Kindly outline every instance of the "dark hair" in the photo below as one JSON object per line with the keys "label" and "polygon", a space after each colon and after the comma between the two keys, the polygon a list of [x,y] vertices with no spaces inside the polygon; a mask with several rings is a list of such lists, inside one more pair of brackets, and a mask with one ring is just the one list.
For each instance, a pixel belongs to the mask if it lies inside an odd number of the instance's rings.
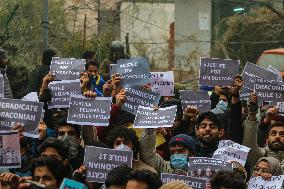
{"label": "dark hair", "polygon": [[47,168],[53,175],[56,179],[57,181],[57,185],[60,186],[60,184],[66,175],[65,169],[63,163],[57,159],[53,158],[44,158],[40,159],[36,159],[31,168],[31,172],[33,179],[34,177],[34,176],[36,168],[41,167],[47,167]]}
{"label": "dark hair", "polygon": [[124,140],[129,141],[131,141],[133,144],[133,153],[134,159],[136,159],[138,158],[139,144],[140,146],[139,142],[138,137],[137,137],[135,132],[133,129],[122,126],[115,126],[113,130],[110,131],[107,137],[107,143],[112,149],[114,146],[114,141],[119,137],[124,138]]}
{"label": "dark hair", "polygon": [[87,60],[92,58],[95,54],[95,52],[94,51],[86,50],[82,55],[82,59],[86,59]]}
{"label": "dark hair", "polygon": [[56,52],[55,51],[51,49],[48,49],[44,51],[43,54],[43,64],[48,65],[50,65],[52,60],[52,57],[56,55]]}
{"label": "dark hair", "polygon": [[85,64],[85,70],[88,70],[89,66],[93,65],[91,66],[97,66],[95,67],[99,68],[99,64],[95,61],[94,60],[90,60],[86,62],[88,63]]}
{"label": "dark hair", "polygon": [[216,124],[219,129],[221,128],[221,123],[217,116],[217,115],[212,112],[205,112],[201,114],[200,114],[197,119],[197,128],[198,128],[202,121],[206,118],[210,119],[212,122]]}
{"label": "dark hair", "polygon": [[235,189],[246,189],[246,183],[243,179],[241,175],[242,174],[240,174],[236,172],[230,171],[220,171],[210,180],[211,188],[214,189],[228,188]]}
{"label": "dark hair", "polygon": [[0,60],[6,59],[7,58],[6,51],[4,49],[0,48]]}
{"label": "dark hair", "polygon": [[128,178],[128,181],[133,180],[134,180],[145,183],[148,185],[148,189],[157,189],[161,187],[162,183],[160,179],[157,174],[152,172],[148,170],[134,170],[136,171],[132,171]]}
{"label": "dark hair", "polygon": [[238,79],[243,80],[241,75],[237,75],[233,77],[233,80]]}
{"label": "dark hair", "polygon": [[284,122],[280,121],[277,121],[273,123],[269,126],[268,131],[269,133],[271,129],[275,127],[284,127]]}
{"label": "dark hair", "polygon": [[46,148],[54,148],[59,154],[62,158],[63,160],[67,159],[68,155],[68,149],[64,142],[58,139],[51,137],[50,137],[46,139],[42,144],[39,149],[39,152],[40,154],[44,152]]}
{"label": "dark hair", "polygon": [[74,128],[76,133],[77,138],[81,137],[80,136],[81,131],[81,127],[80,125],[67,123],[67,118],[68,114],[67,111],[58,111],[53,114],[53,117],[52,117],[55,128],[56,133],[58,136],[58,128],[62,126],[70,126]]}
{"label": "dark hair", "polygon": [[129,167],[126,165],[121,165],[115,168],[110,171],[106,178],[105,184],[107,188],[113,185],[117,185],[121,186],[126,185],[127,181],[127,179],[133,169]]}

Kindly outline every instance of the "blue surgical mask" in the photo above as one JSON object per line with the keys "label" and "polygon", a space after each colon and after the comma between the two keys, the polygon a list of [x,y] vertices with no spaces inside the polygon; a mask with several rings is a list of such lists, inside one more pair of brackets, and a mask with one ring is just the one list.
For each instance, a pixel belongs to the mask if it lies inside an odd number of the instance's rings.
{"label": "blue surgical mask", "polygon": [[170,160],[172,167],[174,167],[176,169],[186,169],[188,166],[188,158],[187,154],[173,154],[172,156],[171,154]]}
{"label": "blue surgical mask", "polygon": [[216,108],[220,109],[224,111],[227,110],[228,104],[228,103],[222,100],[220,100],[216,106]]}

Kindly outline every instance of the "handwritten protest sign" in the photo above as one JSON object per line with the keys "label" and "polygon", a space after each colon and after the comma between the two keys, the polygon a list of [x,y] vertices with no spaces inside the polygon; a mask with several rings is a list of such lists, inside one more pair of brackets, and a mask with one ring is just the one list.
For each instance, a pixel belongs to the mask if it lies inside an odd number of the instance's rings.
{"label": "handwritten protest sign", "polygon": [[86,181],[104,183],[105,180],[108,173],[114,168],[120,165],[127,165],[132,168],[133,151],[122,151],[110,149],[102,148],[98,147],[86,146],[85,149],[84,165],[87,167]]}
{"label": "handwritten protest sign", "polygon": [[158,93],[162,96],[175,96],[174,91],[174,75],[173,71],[170,71],[166,72],[151,72],[150,78],[151,88],[152,86],[152,91]]}
{"label": "handwritten protest sign", "polygon": [[122,79],[121,85],[124,86],[143,85],[148,84],[149,82],[150,73],[149,60],[148,58],[131,58],[129,59],[121,59],[117,61],[117,63],[116,72],[120,74]]}
{"label": "handwritten protest sign", "polygon": [[254,89],[259,101],[265,101],[270,102],[270,105],[277,105],[277,102],[283,102],[284,100],[284,82],[274,81],[269,81],[261,78],[255,77],[254,88]]}
{"label": "handwritten protest sign", "polygon": [[284,175],[279,175],[281,176],[271,176],[273,177],[269,180],[266,180],[259,176],[257,177],[253,177],[249,180],[248,185],[248,189],[278,189],[282,189],[283,179],[284,181]]}
{"label": "handwritten protest sign", "polygon": [[175,181],[180,181],[184,183],[188,186],[192,187],[194,189],[204,189],[206,188],[206,184],[207,180],[198,178],[192,177],[181,175],[174,174],[162,173],[161,176],[161,180],[163,184],[164,184]]}
{"label": "handwritten protest sign", "polygon": [[212,158],[219,159],[226,161],[228,161],[230,160],[239,162],[241,165],[245,166],[246,161],[248,153],[250,149],[250,148],[247,147],[234,142],[229,140],[221,140],[219,143],[218,148],[214,153],[212,157]]}
{"label": "handwritten protest sign", "polygon": [[124,110],[135,115],[139,105],[147,107],[152,107],[153,105],[157,105],[160,99],[160,95],[157,93],[144,89],[139,86],[131,86],[133,87],[129,87],[125,88],[126,92],[126,100],[122,107],[122,110]]}
{"label": "handwritten protest sign", "polygon": [[254,90],[254,84],[255,80],[254,78],[256,77],[263,78],[270,81],[275,81],[278,79],[278,75],[259,66],[252,63],[247,62],[243,70],[242,76],[243,82],[243,87],[247,88],[251,90]]}
{"label": "handwritten protest sign", "polygon": [[22,98],[21,100],[28,101],[32,101],[39,102],[39,98],[37,92],[31,92],[29,93]]}
{"label": "handwritten protest sign", "polygon": [[238,60],[225,59],[211,58],[201,58],[200,61],[199,83],[199,85],[206,86],[228,86],[232,84],[233,78],[233,77],[239,73],[239,69],[240,61]]}
{"label": "handwritten protest sign", "polygon": [[189,159],[188,168],[189,173],[188,175],[193,177],[202,178],[207,180],[213,177],[218,171],[223,170],[232,170],[233,168],[232,164],[225,161],[212,158],[208,158],[198,157],[194,158],[190,157]]}
{"label": "handwritten protest sign", "polygon": [[278,81],[283,81],[282,78],[281,72],[272,66],[270,64],[267,68],[267,70],[272,72],[278,75]]}
{"label": "handwritten protest sign", "polygon": [[186,109],[188,105],[196,106],[197,107],[199,112],[201,113],[206,112],[211,110],[211,103],[208,92],[204,91],[196,91],[184,90],[180,90],[180,96],[182,105],[184,110]]}
{"label": "handwritten protest sign", "polygon": [[37,127],[42,117],[43,109],[43,103],[40,102],[24,101],[17,99],[0,99],[0,130],[10,130],[12,126],[16,123],[20,123],[24,128],[25,132],[34,131]]}
{"label": "handwritten protest sign", "polygon": [[244,100],[248,101],[249,99],[250,94],[254,92],[254,91],[244,87],[242,87],[240,91],[240,100]]}
{"label": "handwritten protest sign", "polygon": [[64,179],[61,184],[59,189],[87,189],[87,187],[83,184],[74,180],[68,179],[69,178],[64,178]]}
{"label": "handwritten protest sign", "polygon": [[117,64],[110,64],[110,77],[115,74],[117,73]]}
{"label": "handwritten protest sign", "polygon": [[48,105],[49,109],[54,108],[67,108],[69,107],[70,95],[80,95],[81,93],[80,80],[66,80],[64,81],[55,81],[50,83],[48,87],[51,90],[52,100]]}
{"label": "handwritten protest sign", "polygon": [[168,127],[172,127],[175,119],[177,108],[177,106],[172,106],[164,108],[159,108],[158,110],[154,111],[152,107],[149,107],[139,106],[137,111],[134,123],[134,128],[151,128]]}
{"label": "handwritten protest sign", "polygon": [[3,168],[20,168],[21,166],[21,155],[20,150],[19,135],[17,131],[0,131],[0,167]]}
{"label": "handwritten protest sign", "polygon": [[0,98],[4,98],[4,81],[3,74],[0,74]]}
{"label": "handwritten protest sign", "polygon": [[53,57],[52,60],[50,68],[50,72],[55,75],[55,80],[75,80],[80,78],[80,72],[81,74],[84,70],[84,67],[86,63],[86,60],[82,59],[69,58],[65,58]]}
{"label": "handwritten protest sign", "polygon": [[83,125],[103,126],[107,126],[109,125],[110,113],[112,98],[110,97],[98,97],[94,99],[92,98],[87,98],[83,96],[75,96],[71,95],[70,102],[70,106],[68,110],[68,115],[67,122],[69,123]]}

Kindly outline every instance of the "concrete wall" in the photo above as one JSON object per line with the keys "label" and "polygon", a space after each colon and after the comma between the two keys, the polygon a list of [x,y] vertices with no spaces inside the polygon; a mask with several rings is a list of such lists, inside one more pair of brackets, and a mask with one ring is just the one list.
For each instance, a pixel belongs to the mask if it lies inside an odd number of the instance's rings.
{"label": "concrete wall", "polygon": [[187,81],[198,77],[199,69],[199,63],[200,57],[209,56],[211,46],[209,41],[211,40],[211,0],[175,0],[175,40],[176,43],[175,48],[175,79],[180,82]]}
{"label": "concrete wall", "polygon": [[120,21],[121,23],[121,40],[125,41],[126,33],[129,33],[130,51],[132,57],[141,56],[146,56],[150,58],[151,64],[151,70],[158,70],[162,71],[168,69],[168,41],[170,33],[170,24],[174,22],[174,3],[137,3],[133,4],[133,2],[122,2],[121,7]]}

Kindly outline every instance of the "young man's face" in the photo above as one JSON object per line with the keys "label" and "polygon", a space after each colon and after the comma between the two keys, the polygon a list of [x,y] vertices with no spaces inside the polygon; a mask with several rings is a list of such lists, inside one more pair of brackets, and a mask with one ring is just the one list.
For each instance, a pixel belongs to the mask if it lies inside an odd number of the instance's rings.
{"label": "young man's face", "polygon": [[76,131],[74,127],[67,125],[62,126],[58,127],[58,137],[63,137],[61,136],[67,135],[72,137],[76,137]]}
{"label": "young man's face", "polygon": [[203,145],[209,145],[214,143],[217,142],[222,135],[222,130],[218,128],[218,126],[209,119],[207,118],[205,118],[197,128],[196,131],[197,135],[199,139]]}
{"label": "young man's face", "polygon": [[63,161],[63,159],[55,148],[49,147],[47,147],[41,154],[41,158],[48,158],[46,157],[58,159],[59,161]]}
{"label": "young man's face", "polygon": [[91,76],[97,76],[98,74],[98,67],[93,65],[89,65],[87,71],[88,75]]}
{"label": "young man's face", "polygon": [[42,184],[46,185],[48,187],[57,187],[59,184],[54,176],[47,167],[43,166],[44,167],[37,167],[34,172],[34,181],[39,183]]}
{"label": "young man's face", "polygon": [[280,127],[282,126],[278,127],[274,127],[270,130],[267,142],[270,149],[274,151],[283,151],[284,149],[284,127]]}

